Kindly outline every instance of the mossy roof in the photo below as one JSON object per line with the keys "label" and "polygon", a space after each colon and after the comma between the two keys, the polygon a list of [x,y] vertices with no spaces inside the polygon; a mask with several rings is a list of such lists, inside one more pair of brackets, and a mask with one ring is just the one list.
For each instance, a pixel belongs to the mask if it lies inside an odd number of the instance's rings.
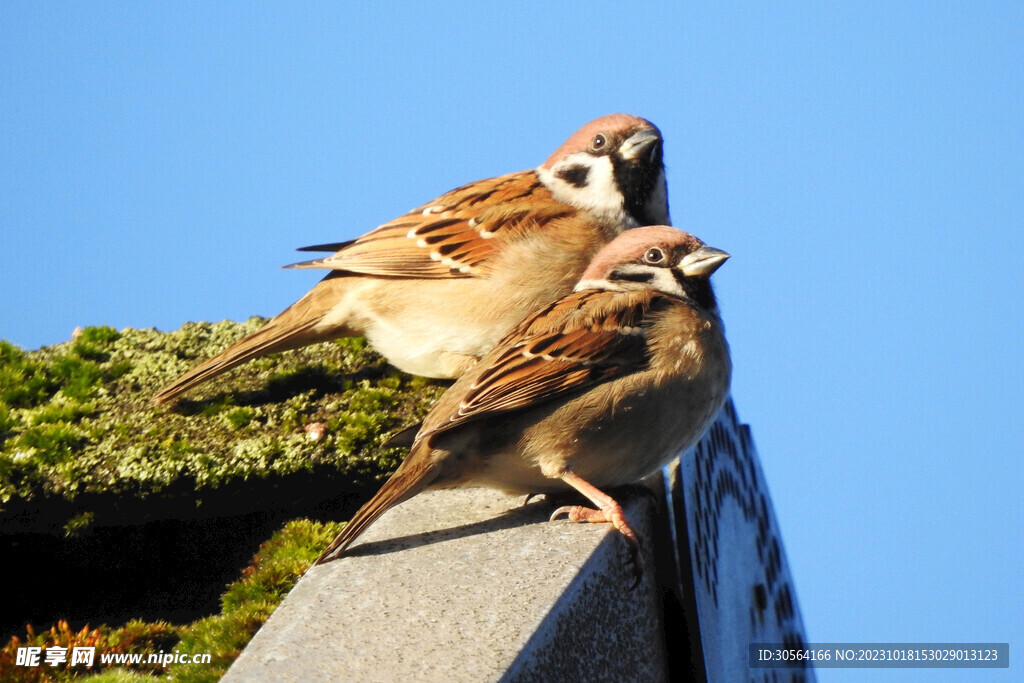
{"label": "mossy roof", "polygon": [[[87,328],[68,342],[28,352],[0,340],[0,530],[52,530],[57,523],[67,531],[93,521],[89,501],[107,498],[143,500],[164,494],[194,495],[198,506],[204,492],[251,480],[328,474],[368,485],[399,462],[405,451],[383,445],[396,431],[419,421],[443,390],[444,384],[407,375],[392,368],[361,339],[344,339],[258,359],[209,382],[169,407],[155,407],[150,400],[157,390],[197,363],[264,324],[254,317],[246,322],[190,323],[173,332],[102,327]],[[57,501],[62,504],[60,519],[36,520],[32,512]],[[327,426],[322,437],[314,438],[306,428],[319,422]]]}

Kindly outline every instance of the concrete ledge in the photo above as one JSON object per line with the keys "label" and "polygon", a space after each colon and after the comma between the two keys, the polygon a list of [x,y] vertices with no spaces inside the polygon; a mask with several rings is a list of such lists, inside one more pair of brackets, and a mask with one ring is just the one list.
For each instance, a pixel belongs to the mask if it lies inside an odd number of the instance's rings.
{"label": "concrete ledge", "polygon": [[659,591],[655,584],[651,547],[655,503],[643,494],[622,501],[628,518],[644,542],[642,579],[634,588],[634,570],[626,542],[610,526],[546,521],[553,507],[541,500],[522,507],[522,500],[482,488],[424,493],[386,513],[342,559],[309,570],[228,671],[224,681],[389,680],[555,680],[559,679],[664,680],[667,676]]}
{"label": "concrete ledge", "polygon": [[[635,570],[626,541],[609,526],[546,521],[553,507],[541,500],[524,507],[521,499],[482,489],[425,493],[387,513],[350,551],[353,555],[308,571],[228,672],[225,681],[373,680],[538,681],[561,680],[776,680],[778,671],[748,669],[748,643],[780,643],[799,648],[806,640],[781,535],[749,428],[738,421],[734,405],[728,401],[705,436],[669,472],[656,496],[618,497],[644,544],[640,583],[634,588]],[[814,670],[786,670],[785,680],[814,683]]]}

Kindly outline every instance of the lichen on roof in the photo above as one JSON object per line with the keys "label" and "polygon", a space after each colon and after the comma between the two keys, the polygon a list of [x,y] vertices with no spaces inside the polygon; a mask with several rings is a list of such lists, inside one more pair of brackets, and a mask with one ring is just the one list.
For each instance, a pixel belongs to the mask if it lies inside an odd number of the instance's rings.
{"label": "lichen on roof", "polygon": [[198,362],[258,328],[264,321],[254,317],[246,322],[189,323],[174,332],[98,327],[84,329],[74,340],[28,352],[0,340],[0,525],[7,530],[19,527],[9,514],[13,508],[30,509],[37,503],[60,500],[71,513],[64,523],[66,531],[89,516],[88,499],[113,496],[141,500],[173,490],[192,489],[201,494],[233,482],[328,471],[357,481],[372,482],[397,464],[405,452],[383,445],[394,432],[419,421],[444,389],[443,384],[398,372],[356,337],[257,359],[198,388],[169,408],[152,405],[152,394]]}

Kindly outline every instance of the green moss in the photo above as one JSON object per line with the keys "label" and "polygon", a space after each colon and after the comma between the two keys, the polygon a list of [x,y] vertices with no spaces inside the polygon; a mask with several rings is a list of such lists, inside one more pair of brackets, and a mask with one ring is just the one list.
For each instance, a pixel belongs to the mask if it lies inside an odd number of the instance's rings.
{"label": "green moss", "polygon": [[[39,501],[56,495],[72,503],[86,493],[149,499],[180,482],[196,489],[196,499],[229,483],[329,469],[366,486],[395,466],[404,452],[382,446],[391,433],[419,421],[445,386],[395,371],[361,339],[346,339],[258,359],[199,387],[171,407],[154,407],[150,399],[159,389],[198,362],[262,326],[263,320],[255,317],[244,323],[191,323],[169,334],[150,330],[87,328],[73,341],[29,352],[0,341],[0,523],[10,530],[28,517],[4,518],[3,511],[14,501]],[[306,428],[317,422],[327,426],[321,437],[311,439]],[[55,532],[72,520],[57,520]]]}
{"label": "green moss", "polygon": [[183,630],[181,642],[176,646],[184,652],[210,652],[213,657],[213,664],[194,664],[173,666],[168,672],[175,679],[194,681],[218,680],[270,614],[316,558],[321,550],[342,528],[342,524],[323,524],[306,520],[293,520],[263,544],[251,563],[242,573],[242,578],[231,584],[222,598],[222,610],[220,614],[196,622]]}
{"label": "green moss", "polygon": [[108,326],[102,327],[92,327],[84,329],[75,339],[72,350],[78,356],[85,359],[102,362],[108,359],[113,342],[120,338],[120,333]]}
{"label": "green moss", "polygon": [[238,407],[227,412],[224,416],[225,420],[233,429],[238,430],[250,424],[257,413],[254,409],[247,407]]}
{"label": "green moss", "polygon": [[[50,508],[60,510],[44,529],[56,534],[79,535],[95,525],[120,522],[91,507],[97,499],[117,499],[105,510],[143,509],[152,520],[165,513],[173,496],[186,500],[189,517],[212,506],[207,499],[225,489],[220,511],[240,515],[240,505],[265,506],[266,499],[234,495],[249,482],[268,481],[267,491],[291,475],[319,481],[322,474],[370,486],[398,464],[406,451],[383,445],[394,432],[419,421],[446,386],[395,371],[361,339],[345,339],[259,359],[202,386],[171,407],[152,406],[152,395],[195,364],[262,326],[261,318],[241,323],[193,323],[169,333],[147,330],[87,328],[74,341],[27,352],[0,340],[0,522],[8,532],[39,531],[38,521]],[[183,627],[135,622],[118,629],[95,629],[73,634],[65,628],[28,636],[25,642],[62,644],[95,642],[98,652],[155,652],[212,653],[215,664],[174,665],[169,669],[110,670],[102,673],[101,680],[138,680],[138,676],[167,673],[182,681],[216,680],[341,526],[302,521],[292,523],[264,545],[252,564],[222,598],[222,613]],[[10,646],[0,654],[0,680],[18,667],[5,667]],[[22,514],[25,509],[43,510],[44,514]],[[307,430],[313,424],[327,426],[324,430]]]}
{"label": "green moss", "polygon": [[135,672],[123,669],[111,669],[89,677],[88,678],[89,683],[143,683],[147,682],[152,683],[154,677],[145,673]]}
{"label": "green moss", "polygon": [[92,512],[86,511],[74,517],[67,522],[64,527],[65,535],[70,536],[76,535],[91,525],[95,516]]}
{"label": "green moss", "polygon": [[30,421],[33,425],[62,422],[74,422],[95,412],[95,406],[91,403],[64,403],[57,401],[51,401],[31,413]]}
{"label": "green moss", "polygon": [[75,456],[75,451],[83,446],[87,440],[81,430],[66,422],[59,422],[54,424],[46,423],[30,427],[24,430],[16,440],[16,444],[28,450],[42,465],[55,465]]}
{"label": "green moss", "polygon": [[0,447],[7,436],[13,433],[15,428],[19,425],[19,420],[12,412],[8,405],[4,402],[0,402]]}
{"label": "green moss", "polygon": [[0,341],[0,401],[17,408],[32,408],[49,401],[58,390],[72,400],[85,401],[94,397],[103,383],[115,380],[129,371],[131,366],[124,360],[109,364],[110,351],[119,334],[109,328],[88,328],[73,343],[62,345],[63,353],[51,354],[46,351],[26,353],[7,342]]}
{"label": "green moss", "polygon": [[0,400],[9,406],[16,408],[31,407],[47,399],[54,392],[55,382],[46,372],[44,364],[29,359],[23,351],[5,341],[0,341]]}
{"label": "green moss", "polygon": [[[0,653],[0,680],[36,680],[17,678],[26,668],[16,666],[15,656],[18,646],[93,646],[98,653],[130,653],[142,655],[172,653],[211,655],[211,663],[172,664],[165,668],[154,664],[103,670],[98,665],[93,669],[99,676],[89,676],[90,681],[110,681],[137,680],[136,676],[163,674],[174,680],[195,682],[219,680],[244,647],[316,558],[321,550],[344,526],[338,523],[321,523],[300,519],[289,522],[264,543],[237,580],[230,584],[221,599],[221,612],[180,627],[160,621],[150,623],[134,619],[121,627],[86,627],[77,632],[70,631],[65,621],[37,635],[30,627],[26,638],[13,638]],[[74,677],[74,669],[58,667],[47,680],[69,680]]]}
{"label": "green moss", "polygon": [[[141,680],[131,676],[159,674],[164,668],[155,664],[141,664],[132,672],[123,669],[103,671],[99,658],[100,654],[139,654],[145,659],[150,655],[169,651],[180,638],[179,629],[165,622],[148,622],[133,620],[115,630],[102,626],[98,628],[84,627],[78,631],[71,630],[66,621],[60,621],[48,630],[37,634],[29,625],[25,638],[13,637],[0,652],[0,681],[64,681],[86,677],[90,680]],[[17,649],[25,646],[46,648],[58,646],[66,648],[69,653],[76,647],[88,647],[95,648],[94,666],[91,670],[82,665],[73,667],[69,665],[31,667],[19,666],[16,662]],[[100,677],[89,676],[94,672],[100,672]]]}
{"label": "green moss", "polygon": [[70,398],[85,401],[94,397],[99,384],[103,379],[103,372],[97,363],[74,356],[66,356],[58,360],[49,368],[61,391]]}

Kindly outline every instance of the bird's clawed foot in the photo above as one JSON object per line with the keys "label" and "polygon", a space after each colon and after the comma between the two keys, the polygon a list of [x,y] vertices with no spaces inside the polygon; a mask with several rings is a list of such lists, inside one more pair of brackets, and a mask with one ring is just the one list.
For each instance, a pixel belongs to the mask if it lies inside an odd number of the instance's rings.
{"label": "bird's clawed foot", "polygon": [[629,525],[619,503],[610,496],[577,475],[567,471],[559,477],[594,503],[598,509],[589,508],[577,505],[568,505],[560,507],[553,512],[549,519],[553,520],[565,513],[570,521],[579,522],[611,523],[629,543],[632,570],[634,580],[631,588],[635,588],[642,578],[641,547],[637,535]]}
{"label": "bird's clawed foot", "polygon": [[555,510],[550,517],[550,522],[565,513],[571,522],[611,523],[633,546],[639,547],[638,537],[627,522],[619,504],[610,498],[611,503],[610,507],[597,509],[576,505],[563,506]]}

